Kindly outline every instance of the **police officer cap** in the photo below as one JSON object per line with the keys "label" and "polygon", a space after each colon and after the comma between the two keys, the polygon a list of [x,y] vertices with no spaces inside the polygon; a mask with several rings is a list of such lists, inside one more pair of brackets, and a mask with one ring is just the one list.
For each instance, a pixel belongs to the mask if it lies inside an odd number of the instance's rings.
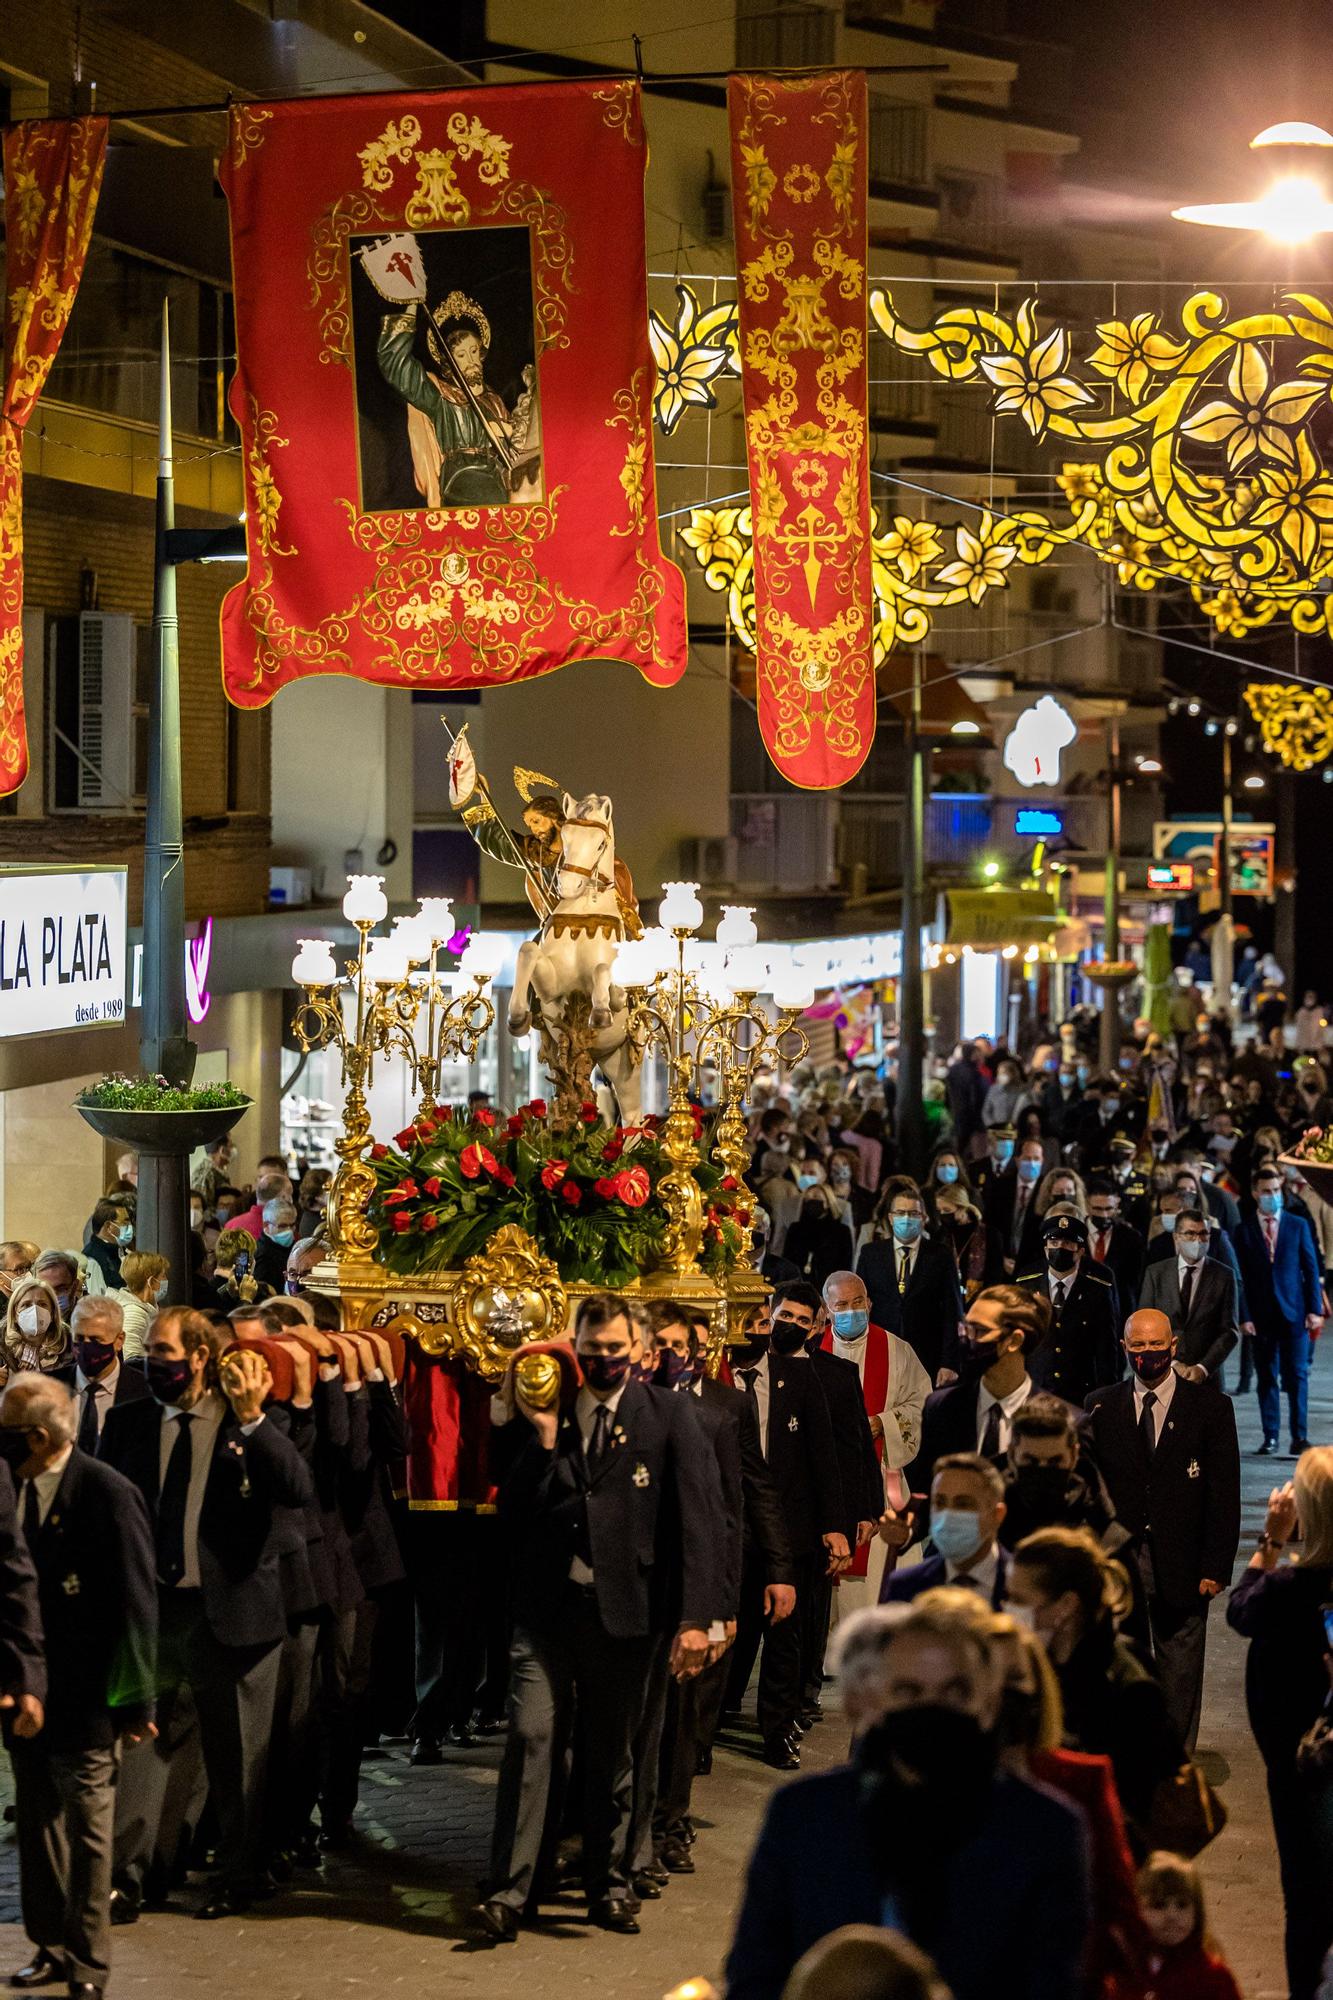
{"label": "police officer cap", "polygon": [[1087,1244],[1087,1229],[1084,1220],[1075,1213],[1049,1213],[1044,1221],[1042,1233],[1043,1240]]}

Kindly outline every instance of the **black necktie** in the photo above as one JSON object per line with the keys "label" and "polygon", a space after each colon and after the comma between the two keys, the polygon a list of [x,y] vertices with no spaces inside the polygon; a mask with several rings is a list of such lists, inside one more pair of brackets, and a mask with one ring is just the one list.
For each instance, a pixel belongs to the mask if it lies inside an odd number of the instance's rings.
{"label": "black necktie", "polygon": [[980,1446],[981,1455],[988,1458],[998,1457],[1001,1452],[1001,1432],[1002,1412],[999,1402],[993,1402],[987,1413]]}
{"label": "black necktie", "polygon": [[592,1431],[586,1450],[586,1461],[590,1474],[598,1469],[607,1448],[611,1424],[611,1412],[608,1406],[599,1403],[594,1415]]}
{"label": "black necktie", "polygon": [[1188,1318],[1191,1304],[1196,1272],[1192,1265],[1187,1269],[1181,1289],[1181,1318],[1184,1323]]}
{"label": "black necktie", "polygon": [[1156,1393],[1150,1390],[1145,1393],[1139,1423],[1139,1435],[1146,1455],[1150,1458],[1154,1455],[1157,1441],[1154,1416],[1157,1400]]}
{"label": "black necktie", "polygon": [[752,1402],[757,1402],[756,1378],[758,1370],[756,1366],[739,1370],[739,1376],[744,1392]]}
{"label": "black necktie", "polygon": [[1051,1298],[1055,1319],[1059,1319],[1064,1308],[1066,1297],[1066,1283],[1065,1279],[1058,1279],[1052,1289]]}
{"label": "black necktie", "polygon": [[185,1521],[192,1465],[191,1413],[180,1411],[175,1420],[176,1432],[159,1496],[156,1530],[156,1561],[159,1580],[168,1587],[177,1585],[185,1573]]}
{"label": "black necktie", "polygon": [[34,1479],[28,1479],[26,1486],[23,1510],[23,1527],[26,1538],[30,1546],[34,1546],[41,1526],[37,1488]]}
{"label": "black necktie", "polygon": [[85,1389],[85,1399],[79,1425],[77,1440],[78,1449],[95,1456],[99,1439],[96,1404],[97,1392],[96,1386],[90,1382]]}

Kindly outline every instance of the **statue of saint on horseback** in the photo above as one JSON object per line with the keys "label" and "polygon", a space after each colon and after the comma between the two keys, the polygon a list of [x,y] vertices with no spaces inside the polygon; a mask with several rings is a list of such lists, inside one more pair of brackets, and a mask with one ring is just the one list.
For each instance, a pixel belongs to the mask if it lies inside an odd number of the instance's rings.
{"label": "statue of saint on horseback", "polygon": [[640,936],[643,929],[628,867],[616,857],[611,800],[595,792],[577,800],[544,775],[515,766],[514,783],[524,806],[522,834],[509,827],[496,808],[487,781],[478,773],[465,726],[450,743],[450,800],[484,853],[523,872],[527,894],[541,927],[520,947],[508,1018],[509,1032],[521,1036],[535,1023],[541,1038],[542,1058],[553,1080],[556,1112],[575,1116],[590,1094],[591,1072],[597,1065],[614,1096],[620,1123],[637,1123],[641,1108],[640,1054],[629,1038],[626,994],[611,978],[617,950],[623,938]]}

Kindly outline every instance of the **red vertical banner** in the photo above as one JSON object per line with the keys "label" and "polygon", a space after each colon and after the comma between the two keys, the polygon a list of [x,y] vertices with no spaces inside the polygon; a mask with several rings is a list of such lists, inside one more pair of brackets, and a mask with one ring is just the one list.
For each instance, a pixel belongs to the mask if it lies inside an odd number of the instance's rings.
{"label": "red vertical banner", "polygon": [[28,755],[24,712],[22,625],[23,585],[21,487],[22,432],[42,391],[69,320],[85,264],[102,177],[108,134],[107,118],[94,117],[72,120],[28,121],[7,128],[3,142],[6,257],[4,290],[3,391],[0,403],[0,796],[17,790],[28,773]]}
{"label": "red vertical banner", "polygon": [[874,735],[875,704],[867,406],[867,127],[865,78],[861,72],[835,71],[791,79],[760,75],[733,75],[728,90],[743,389],[752,512],[759,722],[768,753],[787,779],[805,789],[830,789],[848,782],[865,762]]}

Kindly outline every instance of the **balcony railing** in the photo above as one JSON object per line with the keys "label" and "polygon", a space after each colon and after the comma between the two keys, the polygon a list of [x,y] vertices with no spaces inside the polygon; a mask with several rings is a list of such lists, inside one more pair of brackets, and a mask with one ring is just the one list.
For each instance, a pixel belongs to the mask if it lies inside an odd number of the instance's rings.
{"label": "balcony railing", "polygon": [[837,16],[831,8],[815,4],[772,5],[772,0],[739,0],[736,27],[736,59],[738,68],[796,68],[831,64],[835,57]]}
{"label": "balcony railing", "polygon": [[869,101],[869,182],[925,188],[930,185],[928,112],[923,105],[872,94]]}

